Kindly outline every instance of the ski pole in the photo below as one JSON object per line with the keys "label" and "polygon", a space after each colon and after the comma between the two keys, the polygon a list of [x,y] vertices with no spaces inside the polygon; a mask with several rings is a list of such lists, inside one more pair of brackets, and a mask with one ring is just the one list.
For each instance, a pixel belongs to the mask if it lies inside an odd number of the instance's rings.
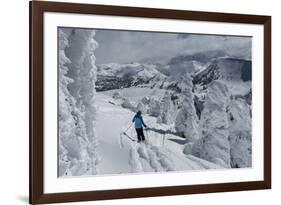
{"label": "ski pole", "polygon": [[148,129],[146,129],[146,133],[147,143],[149,143],[148,133]]}
{"label": "ski pole", "polygon": [[132,122],[130,125],[124,132],[126,132],[130,129],[133,124]]}

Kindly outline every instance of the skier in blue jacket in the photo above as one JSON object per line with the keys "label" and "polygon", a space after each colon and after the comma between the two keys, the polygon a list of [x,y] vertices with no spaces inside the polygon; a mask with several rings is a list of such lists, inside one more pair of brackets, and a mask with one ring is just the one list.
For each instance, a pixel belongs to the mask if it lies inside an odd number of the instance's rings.
{"label": "skier in blue jacket", "polygon": [[134,121],[136,132],[137,132],[138,142],[145,141],[145,137],[143,131],[143,126],[146,127],[147,127],[143,120],[142,116],[141,115],[141,111],[138,111],[134,117],[132,121],[133,123]]}

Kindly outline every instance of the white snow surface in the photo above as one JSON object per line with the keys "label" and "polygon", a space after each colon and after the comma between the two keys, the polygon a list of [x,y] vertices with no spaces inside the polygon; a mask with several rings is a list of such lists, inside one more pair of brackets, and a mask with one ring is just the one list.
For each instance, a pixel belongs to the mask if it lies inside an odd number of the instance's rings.
{"label": "white snow surface", "polygon": [[[223,168],[220,166],[215,164],[191,155],[185,155],[183,151],[185,139],[172,134],[168,134],[164,135],[151,130],[145,131],[146,141],[145,143],[138,143],[129,139],[131,138],[136,140],[136,134],[131,121],[135,113],[118,105],[110,103],[116,100],[102,92],[96,94],[97,111],[97,121],[96,128],[99,144],[97,151],[100,157],[100,162],[97,166],[97,174],[101,175],[108,174],[120,174],[144,172],[156,172],[179,171],[197,170],[206,169],[214,169]],[[168,125],[158,123],[156,118],[146,115],[142,116],[146,124],[150,127],[156,128],[160,130],[172,130],[173,128]],[[121,134],[125,131],[130,138]]]}

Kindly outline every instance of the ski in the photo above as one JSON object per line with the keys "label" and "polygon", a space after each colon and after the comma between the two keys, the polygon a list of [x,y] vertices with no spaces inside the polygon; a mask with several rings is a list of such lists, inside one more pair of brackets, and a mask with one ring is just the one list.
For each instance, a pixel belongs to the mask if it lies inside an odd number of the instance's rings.
{"label": "ski", "polygon": [[132,141],[135,142],[136,140],[131,137],[125,132],[121,133],[124,135]]}

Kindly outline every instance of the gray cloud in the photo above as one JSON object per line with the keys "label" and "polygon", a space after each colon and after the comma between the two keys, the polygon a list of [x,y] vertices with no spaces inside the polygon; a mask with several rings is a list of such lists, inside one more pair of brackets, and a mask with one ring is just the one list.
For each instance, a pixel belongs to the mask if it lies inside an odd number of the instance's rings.
{"label": "gray cloud", "polygon": [[141,62],[146,61],[157,63],[167,62],[171,58],[180,54],[190,54],[213,50],[223,50],[232,56],[251,58],[251,48],[252,46],[250,37],[221,36],[215,35],[206,35],[184,34],[167,33],[147,32],[117,31],[111,30],[98,30],[96,33],[96,39],[99,44],[99,48],[95,52],[98,64],[114,62],[119,63]]}

